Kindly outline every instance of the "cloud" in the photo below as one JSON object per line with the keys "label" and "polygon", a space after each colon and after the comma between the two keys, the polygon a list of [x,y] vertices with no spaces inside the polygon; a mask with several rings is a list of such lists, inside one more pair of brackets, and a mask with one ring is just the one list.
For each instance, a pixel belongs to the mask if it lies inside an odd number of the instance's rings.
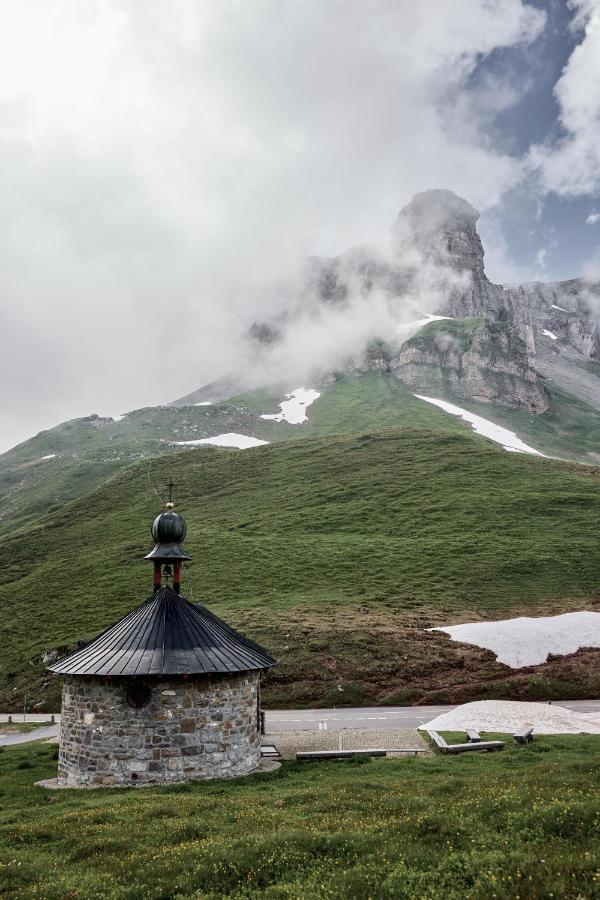
{"label": "cloud", "polygon": [[572,28],[583,29],[582,39],[574,49],[554,89],[554,93],[560,110],[559,119],[563,135],[557,140],[531,148],[529,159],[532,169],[539,173],[543,190],[569,197],[600,192],[600,92],[598,88],[600,81],[600,0],[568,0],[573,14]]}
{"label": "cloud", "polygon": [[[377,246],[355,248],[334,260],[313,260],[318,272],[329,276],[331,262],[335,267],[335,282],[341,293],[336,303],[322,302],[322,295],[311,281],[298,277],[292,286],[291,295],[301,299],[296,305],[286,308],[285,314],[271,322],[279,337],[278,341],[263,349],[258,359],[246,358],[241,367],[247,371],[251,368],[260,383],[286,381],[291,389],[294,382],[311,381],[329,371],[344,369],[349,365],[362,367],[365,350],[373,342],[382,342],[393,351],[423,326],[431,313],[441,310],[449,294],[455,289],[465,290],[471,282],[471,273],[458,271],[452,265],[448,251],[439,248],[435,258],[424,254],[405,236],[399,242],[397,233]],[[370,275],[364,278],[363,262],[369,267]],[[388,275],[395,284],[394,291],[388,289]]]}
{"label": "cloud", "polygon": [[534,40],[544,26],[544,13],[518,0],[413,3],[408,0],[309,0],[305,2],[210,0],[89,0],[25,0],[0,6],[0,236],[3,415],[0,447],[76,414],[107,413],[167,401],[227,371],[239,356],[240,337],[265,306],[278,304],[260,285],[283,276],[304,257],[316,253],[334,254],[366,238],[381,240],[402,205],[417,191],[439,185],[455,190],[483,209],[492,207],[524,177],[524,161],[497,150],[489,140],[490,108],[502,110],[517,97],[510,78],[472,91],[469,81],[483,55]]}
{"label": "cloud", "polygon": [[600,213],[593,212],[588,215],[584,223],[590,225],[597,225],[600,221]]}
{"label": "cloud", "polygon": [[[590,258],[585,262],[583,269],[582,276],[592,282],[600,282],[600,248],[597,248]],[[600,316],[600,299],[597,299],[596,306],[596,311]]]}

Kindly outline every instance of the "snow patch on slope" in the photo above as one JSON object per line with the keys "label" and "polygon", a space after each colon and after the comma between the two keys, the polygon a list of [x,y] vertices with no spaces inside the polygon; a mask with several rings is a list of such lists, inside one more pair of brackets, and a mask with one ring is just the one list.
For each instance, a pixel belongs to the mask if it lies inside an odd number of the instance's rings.
{"label": "snow patch on slope", "polygon": [[555,341],[558,339],[556,334],[552,332],[547,329],[542,329],[542,334],[549,337],[553,340]]}
{"label": "snow patch on slope", "polygon": [[311,389],[298,388],[286,395],[286,399],[279,404],[281,412],[277,414],[265,414],[261,415],[262,419],[280,422],[285,421],[291,424],[300,424],[307,421],[306,409],[316,400],[321,396],[319,391]]}
{"label": "snow patch on slope", "polygon": [[449,316],[443,316],[432,314],[425,314],[424,318],[408,324],[415,325],[421,327],[434,321],[446,320],[450,320],[454,318]]}
{"label": "snow patch on slope", "polygon": [[[453,317],[430,314],[425,314],[424,318],[416,320],[412,320],[398,325],[396,330],[398,335],[404,339],[415,332],[433,321],[448,320],[454,319]],[[423,315],[419,310],[418,312]]]}
{"label": "snow patch on slope", "polygon": [[511,734],[525,726],[533,728],[534,734],[576,734],[581,733],[600,734],[600,713],[582,714],[559,706],[533,702],[488,700],[471,702],[442,714],[426,724],[419,726],[420,730],[451,731],[472,729],[484,732],[494,732]]}
{"label": "snow patch on slope", "polygon": [[560,311],[566,312],[568,311],[564,308],[554,304],[553,305],[552,303],[551,308],[556,309]]}
{"label": "snow patch on slope", "polygon": [[207,406],[213,405],[212,401],[200,401],[202,402],[195,403],[194,406],[198,407]]}
{"label": "snow patch on slope", "polygon": [[475,432],[502,445],[505,450],[515,452],[521,452],[541,456],[545,455],[526,444],[512,432],[484,418],[445,401],[421,395],[414,394],[417,398],[437,406],[447,413],[460,417],[471,425]]}
{"label": "snow patch on slope", "polygon": [[471,623],[427,629],[446,633],[455,641],[471,644],[492,651],[500,662],[512,668],[520,668],[545,663],[549,654],[562,656],[573,653],[583,647],[600,648],[600,612],[580,611],[547,617],[519,617],[501,621]]}
{"label": "snow patch on slope", "polygon": [[182,446],[194,446],[211,445],[241,449],[246,449],[268,444],[270,442],[237,433],[224,433],[224,434],[202,439],[183,441],[170,441],[171,444]]}
{"label": "snow patch on slope", "polygon": [[56,457],[56,454],[52,453],[53,454],[49,454],[42,457],[42,461],[44,461],[52,459]]}

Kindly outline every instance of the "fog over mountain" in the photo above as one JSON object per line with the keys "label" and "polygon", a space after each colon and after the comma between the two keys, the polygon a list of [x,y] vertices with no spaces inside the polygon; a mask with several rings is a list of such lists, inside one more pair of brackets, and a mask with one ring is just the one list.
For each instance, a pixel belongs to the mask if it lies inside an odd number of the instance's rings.
{"label": "fog over mountain", "polygon": [[[416,392],[524,409],[539,415],[552,407],[550,392],[558,388],[577,399],[600,409],[600,381],[597,368],[600,355],[600,280],[582,279],[505,286],[492,283],[486,273],[484,249],[477,228],[480,213],[466,200],[447,190],[435,189],[418,193],[399,213],[386,241],[372,245],[358,245],[335,257],[310,257],[293,277],[265,293],[261,319],[256,320],[246,334],[234,367],[224,379],[211,382],[175,401],[177,406],[224,400],[237,393],[264,385],[328,384],[340,375],[373,372],[397,377]],[[435,335],[424,327],[436,323]],[[275,298],[269,309],[268,298]]]}
{"label": "fog over mountain", "polygon": [[[597,93],[599,29],[597,0],[571,0],[568,6],[516,0],[442,2],[308,0],[298,4],[264,0],[243,4],[227,0],[179,0],[173,3],[129,0],[25,0],[0,7],[0,322],[3,337],[1,450],[61,420],[94,412],[105,414],[167,402],[238,367],[252,323],[275,319],[295,303],[307,304],[305,314],[280,348],[282,366],[310,345],[315,362],[357,350],[361,342],[412,320],[414,308],[391,306],[384,290],[358,291],[343,308],[311,316],[305,261],[314,256],[333,258],[366,240],[377,244],[384,263],[389,226],[414,194],[432,187],[447,187],[479,208],[488,275],[495,281],[545,279],[597,273],[595,207],[600,189],[599,98]],[[432,311],[449,275],[441,261],[434,268],[415,265],[414,306],[419,314]],[[576,212],[579,243],[590,250],[574,272],[551,214],[555,201]],[[524,212],[536,236],[529,259],[520,258],[511,222]],[[544,94],[550,117],[534,131],[528,103]],[[568,19],[560,50],[566,64],[561,74],[547,65],[557,52],[557,17]]]}

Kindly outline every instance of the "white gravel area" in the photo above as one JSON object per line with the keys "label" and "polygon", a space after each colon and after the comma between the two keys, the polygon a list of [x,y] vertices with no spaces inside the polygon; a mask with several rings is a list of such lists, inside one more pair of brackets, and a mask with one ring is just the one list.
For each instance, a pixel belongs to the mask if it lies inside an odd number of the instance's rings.
{"label": "white gravel area", "polygon": [[506,620],[470,623],[427,629],[431,631],[440,631],[447,634],[455,641],[474,645],[492,651],[500,662],[512,668],[521,668],[545,663],[549,655],[561,656],[571,654],[584,647],[600,648],[600,613],[592,611],[579,611],[548,617],[519,617]]}
{"label": "white gravel area", "polygon": [[533,726],[534,734],[600,734],[600,713],[585,714],[574,712],[558,705],[546,703],[496,700],[470,702],[440,715],[426,724],[419,727],[421,731],[431,730],[440,731],[458,731],[472,728],[481,732],[513,733],[525,726]]}

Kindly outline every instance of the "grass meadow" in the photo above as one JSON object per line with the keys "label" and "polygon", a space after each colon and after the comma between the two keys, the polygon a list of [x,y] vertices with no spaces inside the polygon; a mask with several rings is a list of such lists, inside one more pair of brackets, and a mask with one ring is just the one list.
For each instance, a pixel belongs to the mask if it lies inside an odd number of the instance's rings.
{"label": "grass meadow", "polygon": [[182,592],[191,600],[202,602],[273,652],[279,663],[265,685],[265,703],[282,706],[404,701],[409,697],[426,703],[446,698],[434,694],[453,685],[451,699],[466,699],[472,689],[480,696],[564,697],[598,695],[600,680],[596,650],[584,659],[547,663],[543,672],[527,672],[520,683],[488,653],[453,643],[443,634],[426,632],[428,626],[527,613],[537,615],[599,605],[600,557],[596,549],[600,514],[600,481],[596,467],[510,454],[473,435],[413,428],[288,442],[240,452],[212,448],[181,453],[129,467],[94,492],[4,539],[0,584],[0,642],[0,706],[20,710],[26,690],[30,707],[58,711],[60,683],[46,672],[43,655],[53,650],[62,653],[93,637],[144,600],[151,591],[151,566],[141,558],[153,547],[148,527],[161,505],[153,489],[175,479],[178,507],[189,522],[186,549],[193,561],[185,568]]}
{"label": "grass meadow", "polygon": [[313,900],[324,898],[443,898],[447,900],[502,898],[591,898],[600,896],[600,737],[585,736],[540,737],[524,748],[509,744],[503,753],[442,757],[346,761],[311,764],[286,763],[275,773],[232,781],[143,789],[51,792],[34,786],[33,781],[56,774],[56,746],[38,743],[0,751],[0,895],[7,898],[130,900],[205,898],[295,898]]}

